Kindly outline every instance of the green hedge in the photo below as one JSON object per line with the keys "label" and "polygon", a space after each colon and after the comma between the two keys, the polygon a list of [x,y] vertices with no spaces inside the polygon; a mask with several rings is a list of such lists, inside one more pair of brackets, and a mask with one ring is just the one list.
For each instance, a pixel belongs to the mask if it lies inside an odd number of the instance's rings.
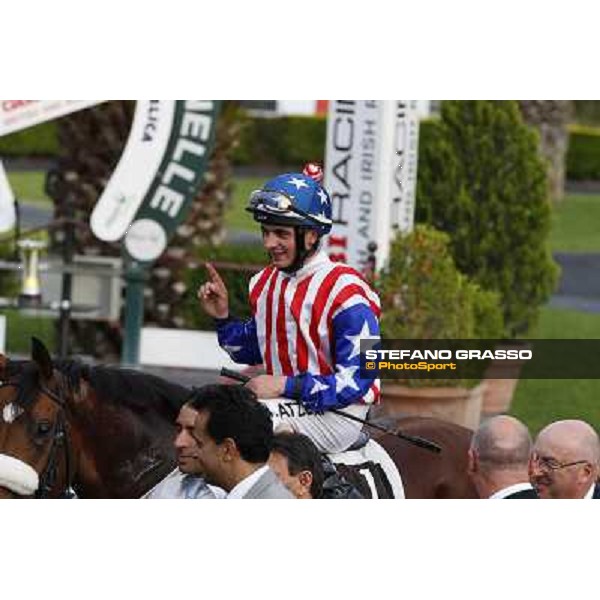
{"label": "green hedge", "polygon": [[[234,164],[241,166],[253,165],[260,166],[299,166],[308,160],[323,160],[325,151],[326,121],[323,117],[299,117],[262,118],[247,118],[241,135],[240,142],[233,155]],[[570,140],[566,166],[568,180],[600,180],[600,128],[572,125],[570,129]],[[29,156],[57,156],[58,148],[56,122],[50,122],[0,138],[0,156],[12,157]],[[421,126],[419,146],[421,151],[427,149],[430,139],[431,121],[422,121]]]}
{"label": "green hedge", "polygon": [[567,157],[567,179],[572,180],[600,180],[600,129],[591,127],[579,126],[571,126],[569,129],[570,134],[569,141],[569,147]]}
{"label": "green hedge", "polygon": [[56,122],[47,122],[25,130],[16,132],[6,136],[0,137],[0,156],[13,157],[46,156],[50,157],[58,154],[59,149]]}
{"label": "green hedge", "polygon": [[325,152],[326,126],[325,117],[307,117],[248,118],[242,133],[239,146],[234,153],[234,163],[238,165],[280,165],[284,166],[301,165],[309,160],[323,160]]}

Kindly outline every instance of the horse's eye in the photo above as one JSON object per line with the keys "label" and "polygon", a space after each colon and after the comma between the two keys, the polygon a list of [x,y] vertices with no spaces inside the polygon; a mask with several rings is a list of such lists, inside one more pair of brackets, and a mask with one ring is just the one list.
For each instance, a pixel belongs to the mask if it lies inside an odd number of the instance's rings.
{"label": "horse's eye", "polygon": [[41,437],[47,435],[51,430],[52,426],[50,422],[48,421],[40,421],[36,423],[36,435]]}

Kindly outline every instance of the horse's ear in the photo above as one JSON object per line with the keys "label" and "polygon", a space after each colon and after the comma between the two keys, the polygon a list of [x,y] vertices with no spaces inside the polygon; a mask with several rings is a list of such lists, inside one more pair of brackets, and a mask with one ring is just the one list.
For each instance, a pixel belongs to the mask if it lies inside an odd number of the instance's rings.
{"label": "horse's ear", "polygon": [[44,379],[48,380],[52,377],[53,371],[53,365],[51,357],[46,347],[42,341],[35,337],[31,337],[32,345],[32,360],[37,364]]}
{"label": "horse's ear", "polygon": [[6,374],[6,370],[8,363],[8,359],[4,354],[0,353],[0,381],[6,380],[5,379]]}

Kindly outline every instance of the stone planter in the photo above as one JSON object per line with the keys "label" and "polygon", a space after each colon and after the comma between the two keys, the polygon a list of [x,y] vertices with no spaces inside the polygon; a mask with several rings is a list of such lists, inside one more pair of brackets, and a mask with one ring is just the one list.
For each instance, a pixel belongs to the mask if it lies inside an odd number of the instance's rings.
{"label": "stone planter", "polygon": [[480,422],[484,390],[486,386],[484,381],[473,389],[444,387],[414,388],[396,384],[389,381],[382,381],[382,413],[389,415],[422,416],[433,417],[452,422],[471,429],[477,428]]}
{"label": "stone planter", "polygon": [[494,416],[500,414],[505,414],[509,412],[511,407],[513,395],[519,380],[518,378],[486,378],[486,389],[484,393],[482,411],[484,417]]}
{"label": "stone planter", "polygon": [[[491,416],[499,414],[508,413],[511,407],[513,395],[519,380],[519,376],[522,368],[526,361],[520,360],[496,360],[491,363],[487,369],[485,375],[486,388],[484,393],[482,409],[483,416]],[[528,344],[510,343],[512,344],[501,345],[497,348],[505,350],[514,349],[518,350],[531,348]]]}

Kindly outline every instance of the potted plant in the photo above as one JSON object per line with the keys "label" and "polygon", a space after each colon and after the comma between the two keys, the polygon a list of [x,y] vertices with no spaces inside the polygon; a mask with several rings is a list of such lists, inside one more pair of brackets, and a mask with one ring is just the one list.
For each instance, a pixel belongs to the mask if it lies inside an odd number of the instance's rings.
{"label": "potted plant", "polygon": [[[414,340],[442,340],[484,338],[493,339],[501,336],[503,324],[498,295],[494,292],[485,291],[458,271],[450,252],[448,235],[426,225],[417,225],[411,234],[398,236],[391,246],[388,264],[379,277],[378,288],[382,301],[381,333],[383,339]],[[455,422],[474,429],[479,423],[485,384],[479,380],[433,379],[422,378],[399,381],[387,380],[382,381],[382,411],[388,414],[414,414],[436,417]]]}

